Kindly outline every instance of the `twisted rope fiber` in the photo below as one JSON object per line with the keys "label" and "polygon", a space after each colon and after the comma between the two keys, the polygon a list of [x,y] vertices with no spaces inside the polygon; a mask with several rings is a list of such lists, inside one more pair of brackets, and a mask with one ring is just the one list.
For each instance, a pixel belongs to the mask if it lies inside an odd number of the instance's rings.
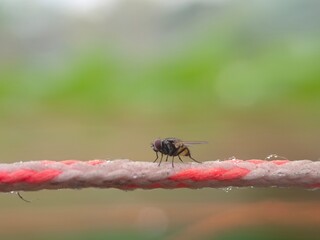
{"label": "twisted rope fiber", "polygon": [[0,164],[0,192],[21,191],[34,191],[44,189],[81,188],[95,187],[96,188],[116,188],[125,190],[162,188],[166,189],[183,188],[190,188],[194,189],[207,187],[216,188],[220,188],[232,186],[239,187],[246,187],[250,186],[257,187],[287,187],[320,188],[320,161],[300,160],[295,161],[283,160],[275,160],[271,161],[259,160],[236,160],[214,161],[210,161],[199,164],[194,162],[188,163],[177,163],[173,169],[170,163],[164,163],[159,167],[157,163],[145,162],[136,162],[128,160],[115,160],[111,161],[103,160],[80,161],[76,160],[54,161],[42,160],[44,161],[33,161],[4,164]]}

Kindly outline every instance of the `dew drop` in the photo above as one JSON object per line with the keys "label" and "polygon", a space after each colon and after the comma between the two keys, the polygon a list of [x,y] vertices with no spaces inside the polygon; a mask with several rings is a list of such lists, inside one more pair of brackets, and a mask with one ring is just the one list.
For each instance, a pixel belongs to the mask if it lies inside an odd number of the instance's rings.
{"label": "dew drop", "polygon": [[277,175],[280,177],[284,177],[286,174],[282,172],[278,172]]}
{"label": "dew drop", "polygon": [[277,160],[288,160],[286,157],[280,156],[276,154],[271,154],[269,155],[264,159],[268,161]]}
{"label": "dew drop", "polygon": [[232,188],[230,185],[229,187],[221,188],[223,191],[227,193],[232,190]]}

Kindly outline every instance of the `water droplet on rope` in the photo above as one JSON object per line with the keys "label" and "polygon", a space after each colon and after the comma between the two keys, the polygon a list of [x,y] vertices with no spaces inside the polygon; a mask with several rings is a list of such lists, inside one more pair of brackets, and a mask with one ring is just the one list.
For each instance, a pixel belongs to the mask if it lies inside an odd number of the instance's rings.
{"label": "water droplet on rope", "polygon": [[232,187],[230,185],[229,187],[223,188],[221,188],[223,191],[227,193],[232,190]]}
{"label": "water droplet on rope", "polygon": [[234,160],[238,159],[234,156],[232,156],[227,159],[229,160]]}
{"label": "water droplet on rope", "polygon": [[271,154],[269,155],[264,159],[268,161],[277,160],[288,160],[286,157],[280,156],[276,154]]}
{"label": "water droplet on rope", "polygon": [[280,177],[284,177],[286,174],[283,172],[279,172],[276,174]]}
{"label": "water droplet on rope", "polygon": [[133,179],[137,179],[138,177],[135,173],[133,176]]}

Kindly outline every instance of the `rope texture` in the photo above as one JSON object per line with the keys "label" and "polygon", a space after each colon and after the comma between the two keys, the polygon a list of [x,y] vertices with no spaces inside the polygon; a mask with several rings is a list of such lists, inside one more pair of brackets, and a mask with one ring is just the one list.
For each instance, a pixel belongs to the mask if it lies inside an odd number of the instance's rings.
{"label": "rope texture", "polygon": [[162,188],[166,189],[183,188],[190,188],[195,189],[208,187],[215,188],[222,188],[231,186],[238,187],[289,187],[320,188],[320,161],[300,160],[295,161],[283,160],[275,160],[271,161],[261,160],[244,160],[232,159],[234,160],[216,161],[210,161],[199,164],[194,162],[188,163],[177,163],[174,168],[168,163],[164,163],[159,167],[157,163],[145,162],[136,162],[128,160],[102,160],[80,161],[76,160],[54,161],[42,160],[44,161],[33,161],[4,164],[0,164],[0,192],[21,191],[33,191],[45,189],[80,188],[86,188],[90,187],[101,188],[116,188],[125,190]]}

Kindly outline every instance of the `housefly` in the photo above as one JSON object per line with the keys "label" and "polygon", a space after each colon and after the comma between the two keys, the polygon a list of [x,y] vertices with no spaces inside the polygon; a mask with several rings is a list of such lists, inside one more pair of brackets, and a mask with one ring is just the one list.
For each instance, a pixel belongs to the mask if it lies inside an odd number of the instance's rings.
{"label": "housefly", "polygon": [[156,159],[153,161],[156,162],[159,157],[158,152],[159,154],[160,152],[161,156],[159,163],[159,167],[161,163],[163,158],[163,155],[166,155],[166,161],[168,161],[168,157],[172,155],[172,167],[174,167],[174,157],[178,157],[181,162],[183,162],[180,156],[186,156],[190,158],[194,161],[200,163],[201,163],[192,157],[189,149],[188,146],[195,144],[204,144],[208,142],[202,141],[183,141],[179,139],[175,138],[165,138],[163,139],[157,139],[152,143],[151,144],[151,148],[155,151],[156,155]]}

